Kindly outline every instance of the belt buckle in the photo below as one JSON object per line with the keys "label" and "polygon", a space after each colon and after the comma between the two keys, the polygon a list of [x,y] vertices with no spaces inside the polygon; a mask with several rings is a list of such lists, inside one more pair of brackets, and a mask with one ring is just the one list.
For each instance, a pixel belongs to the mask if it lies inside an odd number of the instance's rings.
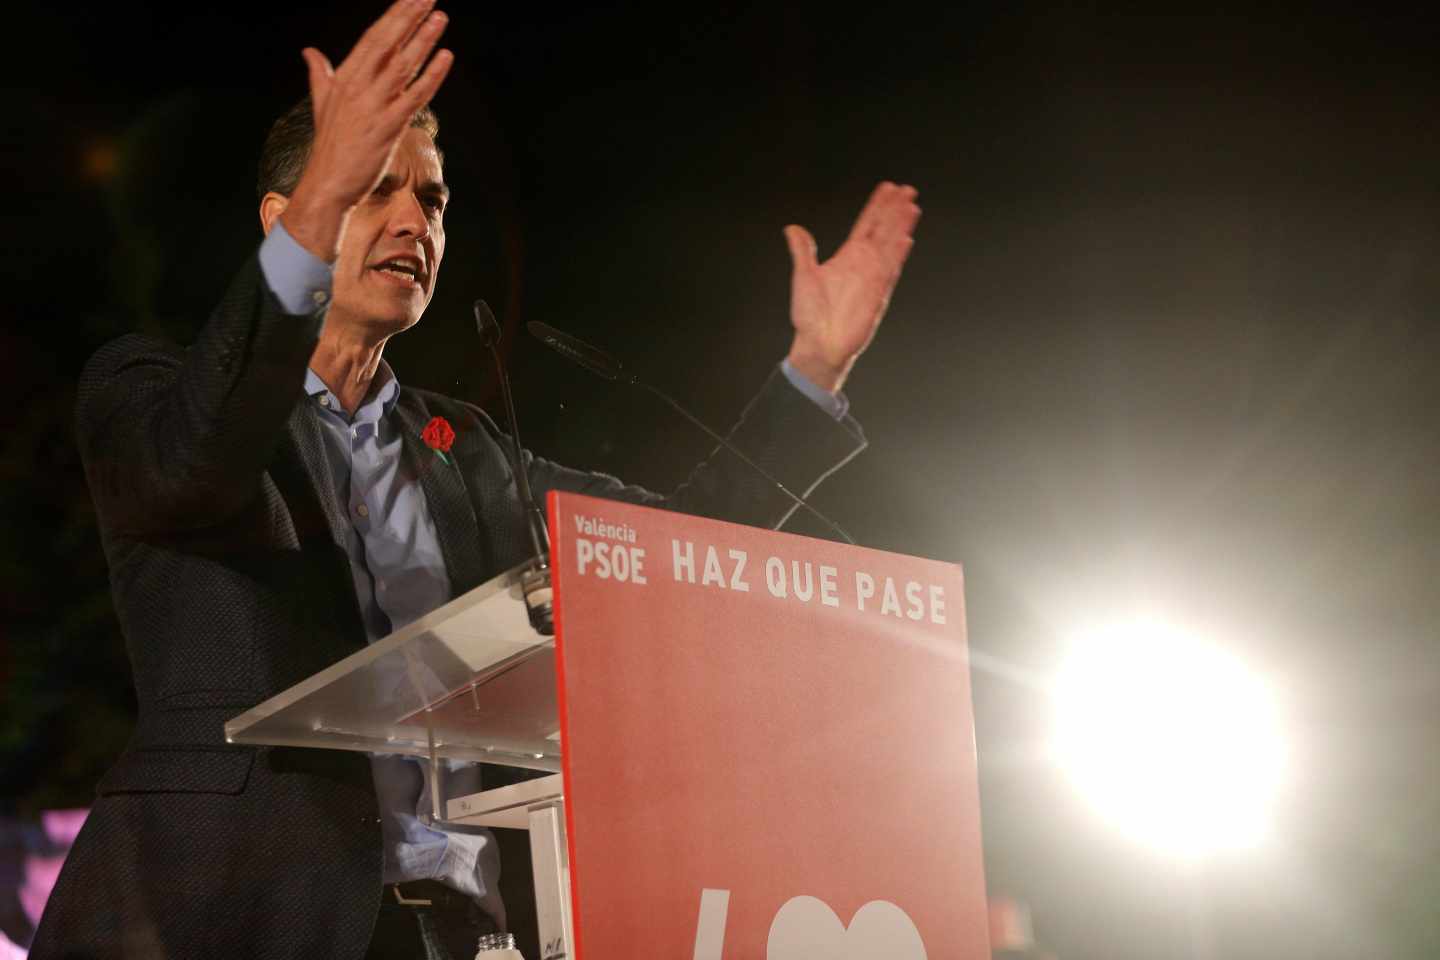
{"label": "belt buckle", "polygon": [[399,905],[412,907],[425,906],[433,906],[433,901],[429,899],[409,899],[405,897],[400,888],[400,884],[397,883],[392,885],[392,890]]}

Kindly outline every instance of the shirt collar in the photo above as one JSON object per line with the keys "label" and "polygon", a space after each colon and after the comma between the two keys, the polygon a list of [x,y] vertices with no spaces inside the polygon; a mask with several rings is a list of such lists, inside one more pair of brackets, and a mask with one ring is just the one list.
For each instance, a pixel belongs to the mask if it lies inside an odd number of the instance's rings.
{"label": "shirt collar", "polygon": [[[378,421],[389,414],[398,400],[399,384],[387,362],[381,358],[377,373],[365,400],[356,411],[352,421]],[[342,417],[347,416],[338,399],[316,373],[307,367],[304,386],[307,396],[319,399],[323,406]]]}

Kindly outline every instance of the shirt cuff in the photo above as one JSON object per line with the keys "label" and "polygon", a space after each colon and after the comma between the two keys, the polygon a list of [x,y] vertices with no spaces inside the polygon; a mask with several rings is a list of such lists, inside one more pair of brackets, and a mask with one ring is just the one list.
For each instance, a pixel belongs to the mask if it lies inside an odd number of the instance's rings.
{"label": "shirt cuff", "polygon": [[843,392],[832,393],[816,385],[792,366],[787,358],[780,363],[782,371],[791,384],[805,396],[837,420],[843,420],[848,412],[849,401]]}
{"label": "shirt cuff", "polygon": [[261,270],[267,285],[286,312],[292,315],[310,315],[326,307],[331,297],[333,271],[331,266],[304,248],[288,234],[281,222],[277,220],[260,247],[258,257]]}

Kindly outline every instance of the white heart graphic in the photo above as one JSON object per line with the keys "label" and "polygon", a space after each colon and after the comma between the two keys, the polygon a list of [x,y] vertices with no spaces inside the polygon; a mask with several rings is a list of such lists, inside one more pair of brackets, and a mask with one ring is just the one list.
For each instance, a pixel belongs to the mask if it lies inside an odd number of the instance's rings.
{"label": "white heart graphic", "polygon": [[878,900],[868,902],[857,911],[847,928],[836,914],[824,901],[808,896],[799,896],[787,901],[777,913],[770,928],[767,943],[767,960],[927,960],[926,950],[918,931],[906,913],[892,902]]}

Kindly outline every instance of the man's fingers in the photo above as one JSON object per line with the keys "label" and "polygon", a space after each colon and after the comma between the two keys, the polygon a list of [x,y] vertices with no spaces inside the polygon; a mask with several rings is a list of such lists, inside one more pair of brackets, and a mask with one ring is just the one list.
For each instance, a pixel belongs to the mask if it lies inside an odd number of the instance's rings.
{"label": "man's fingers", "polygon": [[893,195],[891,205],[887,212],[887,225],[904,233],[912,231],[919,218],[921,211],[917,203],[918,192],[913,186],[901,185]]}
{"label": "man's fingers", "polygon": [[886,201],[898,187],[893,182],[885,181],[876,186],[855,222],[849,235],[849,240],[862,240],[871,234],[884,206]]}
{"label": "man's fingers", "polygon": [[444,80],[454,62],[454,55],[449,49],[441,49],[435,53],[421,75],[411,84],[402,100],[406,104],[407,115],[412,114],[431,100]]}
{"label": "man's fingers", "polygon": [[914,238],[907,235],[895,242],[891,249],[892,265],[892,271],[889,283],[892,288],[897,282],[906,261],[914,245]]}
{"label": "man's fingers", "polygon": [[897,241],[908,237],[912,234],[921,214],[921,210],[914,201],[917,194],[913,187],[902,187],[887,199],[887,203],[875,220],[870,236],[871,240],[886,250]]}
{"label": "man's fingers", "polygon": [[365,31],[345,61],[370,75],[377,73],[384,67],[399,46],[412,35],[434,5],[435,0],[398,0],[377,20]]}
{"label": "man's fingers", "polygon": [[867,209],[866,224],[862,237],[883,247],[897,237],[907,234],[918,218],[919,209],[914,202],[917,192],[913,187],[892,184],[884,194],[878,197],[871,209]]}
{"label": "man's fingers", "polygon": [[397,92],[403,90],[413,81],[438,41],[448,23],[448,17],[442,11],[434,11],[426,18],[401,50],[394,57],[390,66],[395,76],[395,88]]}

